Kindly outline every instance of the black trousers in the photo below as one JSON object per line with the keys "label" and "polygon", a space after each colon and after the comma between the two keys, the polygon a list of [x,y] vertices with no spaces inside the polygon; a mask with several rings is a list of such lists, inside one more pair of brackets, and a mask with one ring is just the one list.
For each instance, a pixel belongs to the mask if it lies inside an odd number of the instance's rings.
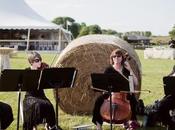
{"label": "black trousers", "polygon": [[13,119],[13,115],[11,106],[5,103],[0,102],[0,117],[1,125],[1,129],[5,129],[12,123]]}
{"label": "black trousers", "polygon": [[160,118],[160,119],[163,123],[164,124],[170,126],[170,127],[175,129],[175,121],[172,120],[172,118],[169,113],[170,110],[174,110],[175,108],[175,96],[171,95],[167,95],[169,96],[165,96],[161,101],[160,99],[159,106],[157,112]]}
{"label": "black trousers", "polygon": [[38,124],[43,123],[43,120],[45,120],[46,124],[47,122],[49,126],[52,127],[57,124],[56,123],[55,112],[53,106],[50,101],[46,98],[39,98],[31,96],[27,96],[27,98],[26,96],[23,102],[23,109],[24,119],[23,130],[32,130],[33,128],[33,126],[37,126]]}

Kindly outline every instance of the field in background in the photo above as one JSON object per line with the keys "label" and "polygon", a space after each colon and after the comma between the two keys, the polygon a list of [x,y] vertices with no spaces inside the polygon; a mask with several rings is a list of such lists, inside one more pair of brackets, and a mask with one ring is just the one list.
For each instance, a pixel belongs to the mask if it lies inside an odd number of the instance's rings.
{"label": "field in background", "polygon": [[[163,76],[167,75],[171,71],[174,64],[174,60],[170,60],[152,59],[144,59],[143,54],[143,50],[137,50],[136,52],[138,53],[142,66],[142,90],[143,90],[147,89],[151,91],[151,93],[148,93],[143,91],[140,96],[140,98],[144,99],[145,104],[150,104],[154,102],[154,101],[163,97],[163,87],[162,80]],[[65,113],[61,110],[59,108],[59,125],[65,130],[71,129],[73,126],[83,124],[87,124],[91,123],[91,116],[79,116],[75,115],[73,116]],[[14,117],[15,119],[11,125],[7,130],[14,130],[16,129],[16,125],[17,119],[16,121],[17,109],[17,96],[18,96],[16,92],[1,92],[0,95],[0,101],[6,102],[12,106],[13,110]],[[26,58],[26,54],[22,52],[21,52],[14,57],[10,59],[11,64],[11,68],[15,69],[23,69],[29,66],[29,65]],[[43,60],[49,64],[54,60],[55,54],[40,53],[42,54]],[[53,90],[45,90],[46,94],[53,104],[54,106],[55,102],[53,94]],[[160,128],[150,128],[146,130],[160,130]],[[115,130],[119,130],[119,128],[115,128]]]}
{"label": "field in background", "polygon": [[169,40],[170,42],[170,37],[168,36],[151,36],[150,39],[151,37],[151,41],[150,42],[156,45],[168,45]]}

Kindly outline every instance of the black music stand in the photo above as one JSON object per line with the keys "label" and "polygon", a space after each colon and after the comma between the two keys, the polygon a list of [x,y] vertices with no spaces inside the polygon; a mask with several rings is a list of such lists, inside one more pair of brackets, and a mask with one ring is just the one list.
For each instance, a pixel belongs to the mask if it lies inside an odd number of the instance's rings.
{"label": "black music stand", "polygon": [[49,69],[44,69],[42,73],[40,85],[40,89],[46,89],[55,88],[56,90],[56,122],[58,126],[58,98],[57,100],[58,96],[58,88],[72,88],[74,85],[75,80],[77,72],[78,71],[74,68],[49,68],[51,69],[47,68]]}
{"label": "black music stand", "polygon": [[119,73],[113,74],[109,74],[97,73],[93,73],[91,74],[92,86],[93,84],[92,89],[93,89],[101,91],[109,92],[110,98],[110,130],[112,130],[112,103],[111,92],[119,92],[124,91],[128,92],[130,91],[129,84],[129,80],[125,77]]}
{"label": "black music stand", "polygon": [[173,76],[165,76],[164,78],[163,76],[163,81],[164,87],[163,85],[164,89],[164,93],[166,96],[169,95],[175,95],[175,77]]}
{"label": "black music stand", "polygon": [[56,108],[55,106],[56,112],[56,122],[58,126],[58,92],[58,88],[69,88],[73,87],[75,79],[77,72],[78,71],[74,68],[47,68],[40,71],[36,70],[28,70],[24,71],[23,76],[23,84],[24,88],[22,88],[22,91],[34,90],[34,89],[38,90],[41,89],[56,89]]}
{"label": "black music stand", "polygon": [[[39,70],[17,70],[7,69],[2,71],[0,82],[0,91],[19,91],[18,100],[18,106],[17,125],[17,130],[19,130],[19,123],[20,107],[21,95],[21,91],[26,91],[43,89],[54,88],[73,87],[76,75],[77,72],[75,68],[47,68],[49,69]],[[58,125],[58,102],[56,98],[56,119]],[[58,94],[58,92],[55,93]]]}
{"label": "black music stand", "polygon": [[21,93],[21,89],[23,86],[23,82],[22,84],[23,80],[22,82],[23,72],[25,70],[14,70],[6,69],[1,72],[0,85],[0,91],[16,91],[20,92],[18,94],[18,105],[17,120],[17,130],[19,130],[19,123],[20,105]]}

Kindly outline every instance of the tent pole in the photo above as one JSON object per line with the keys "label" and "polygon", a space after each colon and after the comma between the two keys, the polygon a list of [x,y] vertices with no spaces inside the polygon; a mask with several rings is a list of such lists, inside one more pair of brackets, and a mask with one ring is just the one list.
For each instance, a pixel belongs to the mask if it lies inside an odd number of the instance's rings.
{"label": "tent pole", "polygon": [[29,47],[30,37],[30,29],[28,29],[27,40],[26,52],[27,50],[28,52]]}
{"label": "tent pole", "polygon": [[61,50],[61,46],[62,34],[61,29],[59,29],[59,33],[58,46],[58,52],[62,51]]}

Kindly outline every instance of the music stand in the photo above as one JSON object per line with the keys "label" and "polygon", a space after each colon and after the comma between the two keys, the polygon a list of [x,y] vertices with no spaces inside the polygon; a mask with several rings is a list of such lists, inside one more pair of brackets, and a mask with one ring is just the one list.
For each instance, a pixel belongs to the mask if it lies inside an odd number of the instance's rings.
{"label": "music stand", "polygon": [[166,96],[169,95],[174,95],[175,93],[175,77],[173,76],[165,76],[164,78],[163,76],[163,81],[164,87],[163,85],[164,89],[164,93]]}
{"label": "music stand", "polygon": [[74,82],[76,77],[77,71],[75,68],[50,68],[50,69],[48,68],[43,70],[40,84],[40,89],[45,89],[56,88],[56,105],[55,103],[56,107],[56,122],[58,126],[58,98],[57,100],[58,96],[58,88],[72,88],[74,86]]}
{"label": "music stand", "polygon": [[40,84],[40,89],[58,88],[65,88],[69,87],[72,88],[74,84],[75,79],[77,72],[78,71],[74,68],[48,68],[47,70],[47,68],[43,70],[42,76]]}
{"label": "music stand", "polygon": [[[20,105],[21,95],[21,91],[26,91],[42,89],[54,88],[73,87],[77,71],[75,68],[47,68],[49,69],[39,70],[18,70],[6,69],[2,71],[0,81],[0,91],[19,91],[18,98],[18,105],[17,126],[17,130],[19,129],[19,123]],[[58,117],[58,102],[56,98],[56,117]],[[56,118],[57,124],[58,122],[58,118]],[[56,92],[57,96],[58,98],[58,92]]]}
{"label": "music stand", "polygon": [[18,91],[19,89],[20,84],[21,86],[22,80],[22,70],[14,70],[6,69],[1,72],[0,83],[0,91]]}
{"label": "music stand", "polygon": [[14,70],[6,69],[2,71],[0,81],[0,91],[18,91],[18,105],[17,120],[17,130],[19,129],[19,122],[20,106],[21,92],[22,84],[23,86],[22,81],[23,70],[16,70],[18,69]]}
{"label": "music stand", "polygon": [[51,89],[56,88],[56,109],[56,122],[58,126],[58,99],[57,101],[58,93],[58,88],[69,88],[73,87],[75,79],[77,72],[78,71],[74,68],[47,68],[40,71],[38,70],[26,70],[23,74],[23,82],[24,90],[23,88],[21,89],[26,91],[27,89],[32,90],[37,89],[35,90],[44,89]]}
{"label": "music stand", "polygon": [[112,99],[111,92],[119,92],[124,91],[129,92],[130,90],[129,86],[129,82],[128,79],[119,73],[113,74],[109,74],[97,73],[93,73],[91,74],[92,86],[93,84],[92,89],[103,91],[105,91],[109,92],[110,102],[110,129],[112,130]]}

